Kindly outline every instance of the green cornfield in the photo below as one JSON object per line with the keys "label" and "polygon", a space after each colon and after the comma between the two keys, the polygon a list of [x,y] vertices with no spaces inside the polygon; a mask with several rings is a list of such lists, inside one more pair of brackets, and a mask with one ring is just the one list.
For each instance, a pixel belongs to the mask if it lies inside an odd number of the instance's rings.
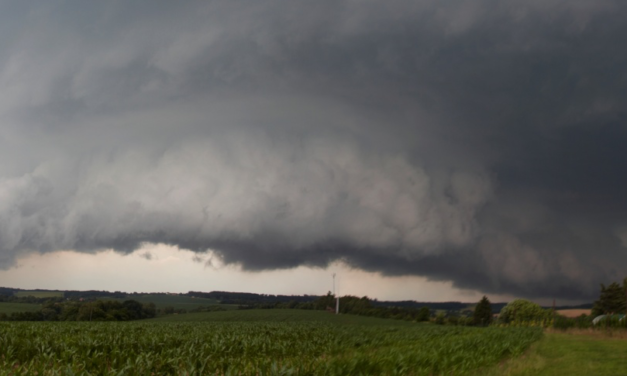
{"label": "green cornfield", "polygon": [[[194,321],[86,322],[0,322],[0,375],[376,375],[454,375],[465,374],[493,365],[506,358],[520,354],[543,335],[540,328],[481,328],[442,326],[412,323],[399,323],[388,320],[332,320],[324,312],[317,316],[308,313],[307,319],[282,321],[263,320],[239,321]],[[206,313],[207,318],[218,313]],[[252,311],[245,314],[255,315]]]}

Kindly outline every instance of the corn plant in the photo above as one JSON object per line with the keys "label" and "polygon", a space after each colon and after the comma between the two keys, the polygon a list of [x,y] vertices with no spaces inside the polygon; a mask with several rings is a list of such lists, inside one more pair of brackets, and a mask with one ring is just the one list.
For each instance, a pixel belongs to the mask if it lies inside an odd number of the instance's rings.
{"label": "corn plant", "polygon": [[393,324],[388,320],[379,320],[377,325],[356,324],[346,325],[325,321],[301,321],[275,322],[267,321],[200,322],[120,322],[102,323],[62,322],[50,323],[6,322],[0,323],[0,375],[304,375],[369,375],[373,374],[410,375],[464,374],[496,363],[506,357],[517,356],[542,335],[539,328],[481,328],[426,325],[413,323]]}

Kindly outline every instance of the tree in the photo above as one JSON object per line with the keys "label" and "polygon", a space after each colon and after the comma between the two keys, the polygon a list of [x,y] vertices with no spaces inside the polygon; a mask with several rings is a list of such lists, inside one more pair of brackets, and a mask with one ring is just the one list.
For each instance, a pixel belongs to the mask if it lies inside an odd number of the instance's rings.
{"label": "tree", "polygon": [[335,296],[329,291],[326,295],[321,297],[315,301],[316,309],[320,310],[324,310],[330,307],[334,308],[336,304],[335,300]]}
{"label": "tree", "polygon": [[144,303],[142,304],[143,310],[143,316],[146,318],[154,318],[156,315],[156,307],[154,303],[150,302],[148,303]]}
{"label": "tree", "polygon": [[501,311],[499,315],[499,321],[508,324],[513,322],[516,323],[520,323],[538,321],[542,321],[550,318],[550,312],[540,307],[539,305],[524,299],[517,299],[507,304]]}
{"label": "tree", "polygon": [[144,314],[143,307],[141,303],[135,300],[127,300],[122,303],[122,306],[126,309],[129,319],[133,320],[140,319],[144,318]]}
{"label": "tree", "polygon": [[417,321],[421,322],[425,321],[429,321],[430,317],[430,311],[429,307],[425,306],[424,306],[420,308],[420,309],[417,316]]}
{"label": "tree", "polygon": [[624,313],[626,309],[626,298],[627,278],[623,280],[623,286],[621,287],[618,283],[614,282],[608,286],[601,284],[601,290],[599,300],[595,301],[592,311],[592,315],[595,316],[606,314],[612,315],[618,313]]}
{"label": "tree", "polygon": [[441,311],[437,313],[434,320],[435,324],[442,325],[444,324],[446,319],[446,314],[443,312]]}
{"label": "tree", "polygon": [[491,304],[487,297],[483,295],[483,297],[476,306],[473,315],[473,325],[479,325],[484,326],[489,325],[492,321],[492,311]]}

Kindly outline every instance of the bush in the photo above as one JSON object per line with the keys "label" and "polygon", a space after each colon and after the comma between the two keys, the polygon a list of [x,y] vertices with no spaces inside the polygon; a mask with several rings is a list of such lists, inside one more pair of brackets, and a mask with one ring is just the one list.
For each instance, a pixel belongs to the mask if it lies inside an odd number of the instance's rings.
{"label": "bush", "polygon": [[418,312],[416,319],[420,322],[429,321],[431,314],[430,315],[430,310],[428,307],[424,306],[423,308],[422,306]]}
{"label": "bush", "polygon": [[434,319],[435,324],[442,325],[444,324],[446,320],[446,316],[444,312],[439,312],[436,314],[435,321]]}
{"label": "bush", "polygon": [[499,317],[499,322],[505,324],[511,325],[538,326],[544,326],[548,325],[552,317],[552,311],[543,309],[539,305],[527,300],[517,299],[506,305],[501,311]]}

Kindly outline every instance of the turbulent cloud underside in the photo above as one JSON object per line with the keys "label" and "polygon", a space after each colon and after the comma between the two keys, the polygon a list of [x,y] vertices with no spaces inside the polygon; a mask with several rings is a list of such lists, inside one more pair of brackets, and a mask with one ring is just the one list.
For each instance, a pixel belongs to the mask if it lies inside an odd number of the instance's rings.
{"label": "turbulent cloud underside", "polygon": [[307,3],[269,0],[256,2],[147,2],[87,4],[80,2],[47,2],[4,6],[0,62],[0,267],[11,267],[20,254],[70,249],[87,253],[111,248],[126,254],[146,242],[171,244],[201,253],[211,251],[224,262],[255,270],[325,265],[336,260],[386,275],[419,275],[482,291],[536,297],[588,298],[596,293],[598,283],[622,279],[627,252],[626,155],[625,101],[627,94],[626,53],[623,47],[627,6],[617,1],[512,1],[326,2]]}

